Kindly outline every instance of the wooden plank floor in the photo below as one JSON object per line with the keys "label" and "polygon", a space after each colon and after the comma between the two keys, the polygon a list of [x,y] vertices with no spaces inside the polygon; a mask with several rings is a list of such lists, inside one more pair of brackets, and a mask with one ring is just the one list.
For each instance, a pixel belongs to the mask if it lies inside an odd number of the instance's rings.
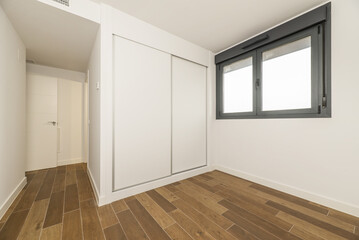
{"label": "wooden plank floor", "polygon": [[354,217],[312,202],[307,201],[218,171],[214,171],[130,197],[101,207],[97,207],[87,174],[85,164],[77,164],[42,170],[27,173],[28,183],[5,215],[0,221],[0,240],[23,239],[100,239],[132,240],[149,239],[153,240],[170,239],[186,240],[219,239],[250,239],[257,240],[300,239],[359,239],[359,218]]}

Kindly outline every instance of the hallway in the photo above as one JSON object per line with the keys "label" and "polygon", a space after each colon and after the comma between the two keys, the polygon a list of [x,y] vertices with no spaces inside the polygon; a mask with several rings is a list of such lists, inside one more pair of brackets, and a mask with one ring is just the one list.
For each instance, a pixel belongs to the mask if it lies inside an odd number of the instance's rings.
{"label": "hallway", "polygon": [[61,239],[61,233],[64,239],[82,239],[82,224],[85,235],[91,235],[97,239],[101,239],[95,237],[96,232],[102,236],[102,231],[97,215],[97,208],[91,186],[86,171],[86,164],[76,164],[74,165],[60,166],[56,168],[29,172],[26,173],[28,183],[3,217],[0,222],[0,239],[30,239],[49,239]]}

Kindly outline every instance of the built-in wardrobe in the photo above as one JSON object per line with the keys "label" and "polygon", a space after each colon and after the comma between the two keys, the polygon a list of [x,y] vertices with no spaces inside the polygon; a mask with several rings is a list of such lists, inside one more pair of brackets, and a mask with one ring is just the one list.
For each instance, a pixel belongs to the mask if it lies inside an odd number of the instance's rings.
{"label": "built-in wardrobe", "polygon": [[114,49],[113,54],[114,68],[113,97],[114,102],[113,117],[114,128],[113,145],[113,191],[124,189],[201,167],[207,165],[206,154],[206,90],[207,68],[201,65],[156,49],[118,36],[113,36],[113,43]]}

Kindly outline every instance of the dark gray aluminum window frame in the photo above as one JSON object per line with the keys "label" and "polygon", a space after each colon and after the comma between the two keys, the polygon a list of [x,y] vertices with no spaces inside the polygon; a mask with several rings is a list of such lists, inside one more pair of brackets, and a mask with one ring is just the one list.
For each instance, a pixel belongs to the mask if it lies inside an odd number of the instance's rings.
{"label": "dark gray aluminum window frame", "polygon": [[[278,118],[327,118],[331,117],[331,15],[331,4],[329,3],[300,16],[271,30],[221,53],[215,56],[216,68],[216,119],[245,119]],[[285,110],[271,111],[262,111],[261,74],[262,76],[262,53],[273,48],[307,37],[311,35],[312,61],[312,108],[308,109]],[[254,111],[242,113],[223,113],[223,67],[239,60],[250,57],[253,56],[253,82],[254,98],[253,103]],[[255,86],[259,83],[259,87]]]}

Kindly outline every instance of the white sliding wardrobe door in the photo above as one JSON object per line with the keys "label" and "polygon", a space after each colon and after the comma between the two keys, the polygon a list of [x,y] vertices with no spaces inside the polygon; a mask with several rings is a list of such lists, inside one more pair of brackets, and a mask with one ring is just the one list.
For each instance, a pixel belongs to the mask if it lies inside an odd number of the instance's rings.
{"label": "white sliding wardrobe door", "polygon": [[172,121],[173,125],[172,148],[172,172],[176,173],[187,170],[206,165],[206,67],[173,56],[172,61],[172,85],[173,117]]}
{"label": "white sliding wardrobe door", "polygon": [[171,56],[165,53],[149,47],[118,37],[114,37],[114,188],[116,190],[139,184],[167,176],[171,175]]}

